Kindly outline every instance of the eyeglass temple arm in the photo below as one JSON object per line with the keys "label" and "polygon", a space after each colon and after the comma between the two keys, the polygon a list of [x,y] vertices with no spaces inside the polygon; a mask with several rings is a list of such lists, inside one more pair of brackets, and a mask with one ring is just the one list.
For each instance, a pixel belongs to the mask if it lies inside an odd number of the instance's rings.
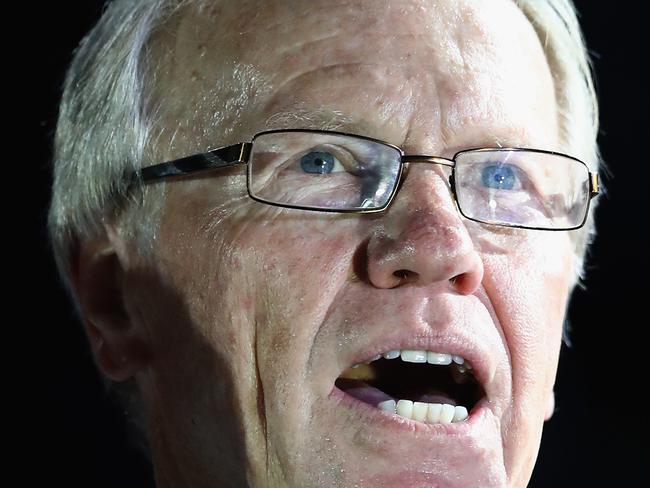
{"label": "eyeglass temple arm", "polygon": [[590,177],[590,199],[593,198],[599,194],[600,189],[599,184],[598,173],[592,172],[589,173]]}
{"label": "eyeglass temple arm", "polygon": [[233,166],[239,164],[246,164],[249,159],[252,143],[239,143],[233,145],[220,148],[203,153],[147,167],[133,173],[131,181],[133,183],[139,180],[146,183],[163,179],[170,177],[176,177],[206,171]]}

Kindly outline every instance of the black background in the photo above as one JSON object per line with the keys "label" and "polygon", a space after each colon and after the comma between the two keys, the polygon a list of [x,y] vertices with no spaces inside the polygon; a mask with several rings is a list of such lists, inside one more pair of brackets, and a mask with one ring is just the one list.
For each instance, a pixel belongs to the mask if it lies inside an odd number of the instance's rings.
{"label": "black background", "polygon": [[[647,369],[648,289],[648,217],[650,114],[647,27],[643,2],[599,2],[584,0],[576,2],[595,67],[601,110],[601,151],[612,173],[604,178],[608,190],[597,213],[598,236],[590,260],[586,291],[576,291],[570,310],[573,346],[562,350],[556,392],[557,411],[545,431],[531,487],[598,487],[643,485],[650,452],[648,445]],[[62,287],[58,282],[44,231],[49,197],[51,145],[64,70],[77,43],[101,13],[102,1],[43,2],[21,16],[22,57],[16,80],[28,90],[20,99],[22,115],[28,118],[21,160],[21,177],[31,185],[19,208],[28,213],[19,245],[30,257],[19,261],[21,328],[28,335],[20,344],[21,357],[30,364],[24,376],[30,401],[24,410],[29,428],[21,430],[21,456],[29,467],[22,472],[20,486],[60,485],[65,486],[144,488],[153,486],[149,467],[127,443],[124,422],[118,410],[106,401],[81,326],[77,322]]]}

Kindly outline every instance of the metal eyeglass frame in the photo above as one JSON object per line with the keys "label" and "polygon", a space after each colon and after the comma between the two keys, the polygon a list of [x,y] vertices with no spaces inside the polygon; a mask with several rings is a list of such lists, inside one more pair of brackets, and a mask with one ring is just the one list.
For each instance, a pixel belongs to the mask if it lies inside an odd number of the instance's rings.
{"label": "metal eyeglass frame", "polygon": [[[482,148],[466,149],[458,152],[450,159],[436,156],[422,155],[405,155],[403,150],[399,147],[381,140],[356,134],[342,132],[310,129],[276,129],[256,133],[250,142],[243,142],[174,160],[149,166],[133,172],[130,179],[129,188],[140,182],[145,184],[169,178],[179,177],[243,164],[247,164],[247,191],[250,198],[261,203],[288,208],[321,212],[342,213],[374,213],[381,212],[388,208],[402,185],[404,167],[405,163],[425,163],[442,165],[452,168],[449,182],[453,197],[460,214],[469,220],[489,225],[536,230],[565,231],[581,228],[587,220],[590,202],[599,192],[598,174],[590,171],[588,167],[583,161],[563,153],[536,149],[509,147]],[[360,208],[350,209],[316,208],[281,203],[260,199],[252,194],[250,188],[251,171],[248,163],[255,138],[264,134],[281,133],[290,133],[292,132],[326,134],[353,137],[381,144],[397,150],[401,156],[401,162],[397,178],[389,198],[383,206],[369,209]],[[486,221],[470,217],[464,214],[458,202],[454,177],[456,159],[461,153],[493,150],[514,151],[523,151],[562,156],[582,164],[587,170],[589,177],[589,197],[582,222],[578,225],[568,228],[558,228],[536,227]]]}

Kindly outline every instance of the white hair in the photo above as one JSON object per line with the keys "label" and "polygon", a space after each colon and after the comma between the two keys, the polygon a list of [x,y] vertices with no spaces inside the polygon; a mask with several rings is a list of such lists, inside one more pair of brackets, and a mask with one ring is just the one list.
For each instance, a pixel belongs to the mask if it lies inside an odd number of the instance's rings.
{"label": "white hair", "polygon": [[[55,139],[52,195],[48,224],[52,247],[61,277],[71,291],[69,276],[72,260],[80,243],[101,234],[104,222],[115,218],[120,208],[119,221],[128,239],[132,239],[144,257],[151,248],[158,221],[157,216],[164,200],[164,185],[143,189],[138,198],[126,197],[126,175],[146,162],[155,159],[150,149],[154,131],[160,131],[152,96],[155,79],[156,54],[150,42],[156,32],[164,27],[172,15],[186,5],[207,4],[211,0],[114,0],[107,7],[100,20],[83,40],[75,53],[65,81]],[[540,39],[553,74],[560,113],[561,130],[567,151],[585,160],[595,172],[599,162],[597,142],[598,108],[589,61],[572,0],[514,0],[533,25]],[[571,232],[575,245],[574,285],[580,277],[585,252],[593,230],[593,205],[587,224],[582,230]],[[116,390],[122,390],[121,400],[131,405],[131,414],[140,415],[134,383],[126,382]],[[136,416],[135,421],[142,429],[142,419]]]}
{"label": "white hair", "polygon": [[[535,29],[543,47],[552,72],[559,110],[561,137],[565,151],[581,159],[589,165],[591,171],[596,172],[602,163],[597,142],[599,126],[599,109],[590,62],[574,6],[571,0],[514,0],[527,17]],[[571,233],[574,244],[574,267],[572,275],[572,285],[582,284],[585,254],[595,234],[594,219],[595,201],[592,201],[587,221],[583,228]]]}
{"label": "white hair", "polygon": [[[54,144],[54,162],[52,195],[48,224],[53,250],[59,270],[65,281],[70,270],[72,256],[80,243],[101,233],[103,221],[114,213],[119,195],[124,195],[126,188],[125,176],[131,170],[138,168],[145,157],[146,146],[154,123],[152,115],[145,112],[147,101],[147,42],[154,31],[164,20],[170,9],[179,2],[172,0],[120,1],[110,3],[100,20],[83,40],[75,52],[65,80]],[[151,226],[145,224],[144,233],[151,234]]]}

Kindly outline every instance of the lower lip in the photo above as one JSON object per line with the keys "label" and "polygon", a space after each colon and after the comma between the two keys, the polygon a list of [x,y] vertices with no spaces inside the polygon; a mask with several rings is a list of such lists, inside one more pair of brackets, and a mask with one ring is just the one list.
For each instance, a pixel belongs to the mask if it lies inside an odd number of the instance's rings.
{"label": "lower lip", "polygon": [[460,422],[445,424],[439,423],[429,424],[405,418],[393,413],[381,410],[357,399],[347,394],[341,389],[334,387],[329,396],[340,404],[351,409],[365,422],[398,432],[409,432],[433,436],[470,436],[484,419],[489,410],[487,399],[483,398],[472,409],[467,419]]}

